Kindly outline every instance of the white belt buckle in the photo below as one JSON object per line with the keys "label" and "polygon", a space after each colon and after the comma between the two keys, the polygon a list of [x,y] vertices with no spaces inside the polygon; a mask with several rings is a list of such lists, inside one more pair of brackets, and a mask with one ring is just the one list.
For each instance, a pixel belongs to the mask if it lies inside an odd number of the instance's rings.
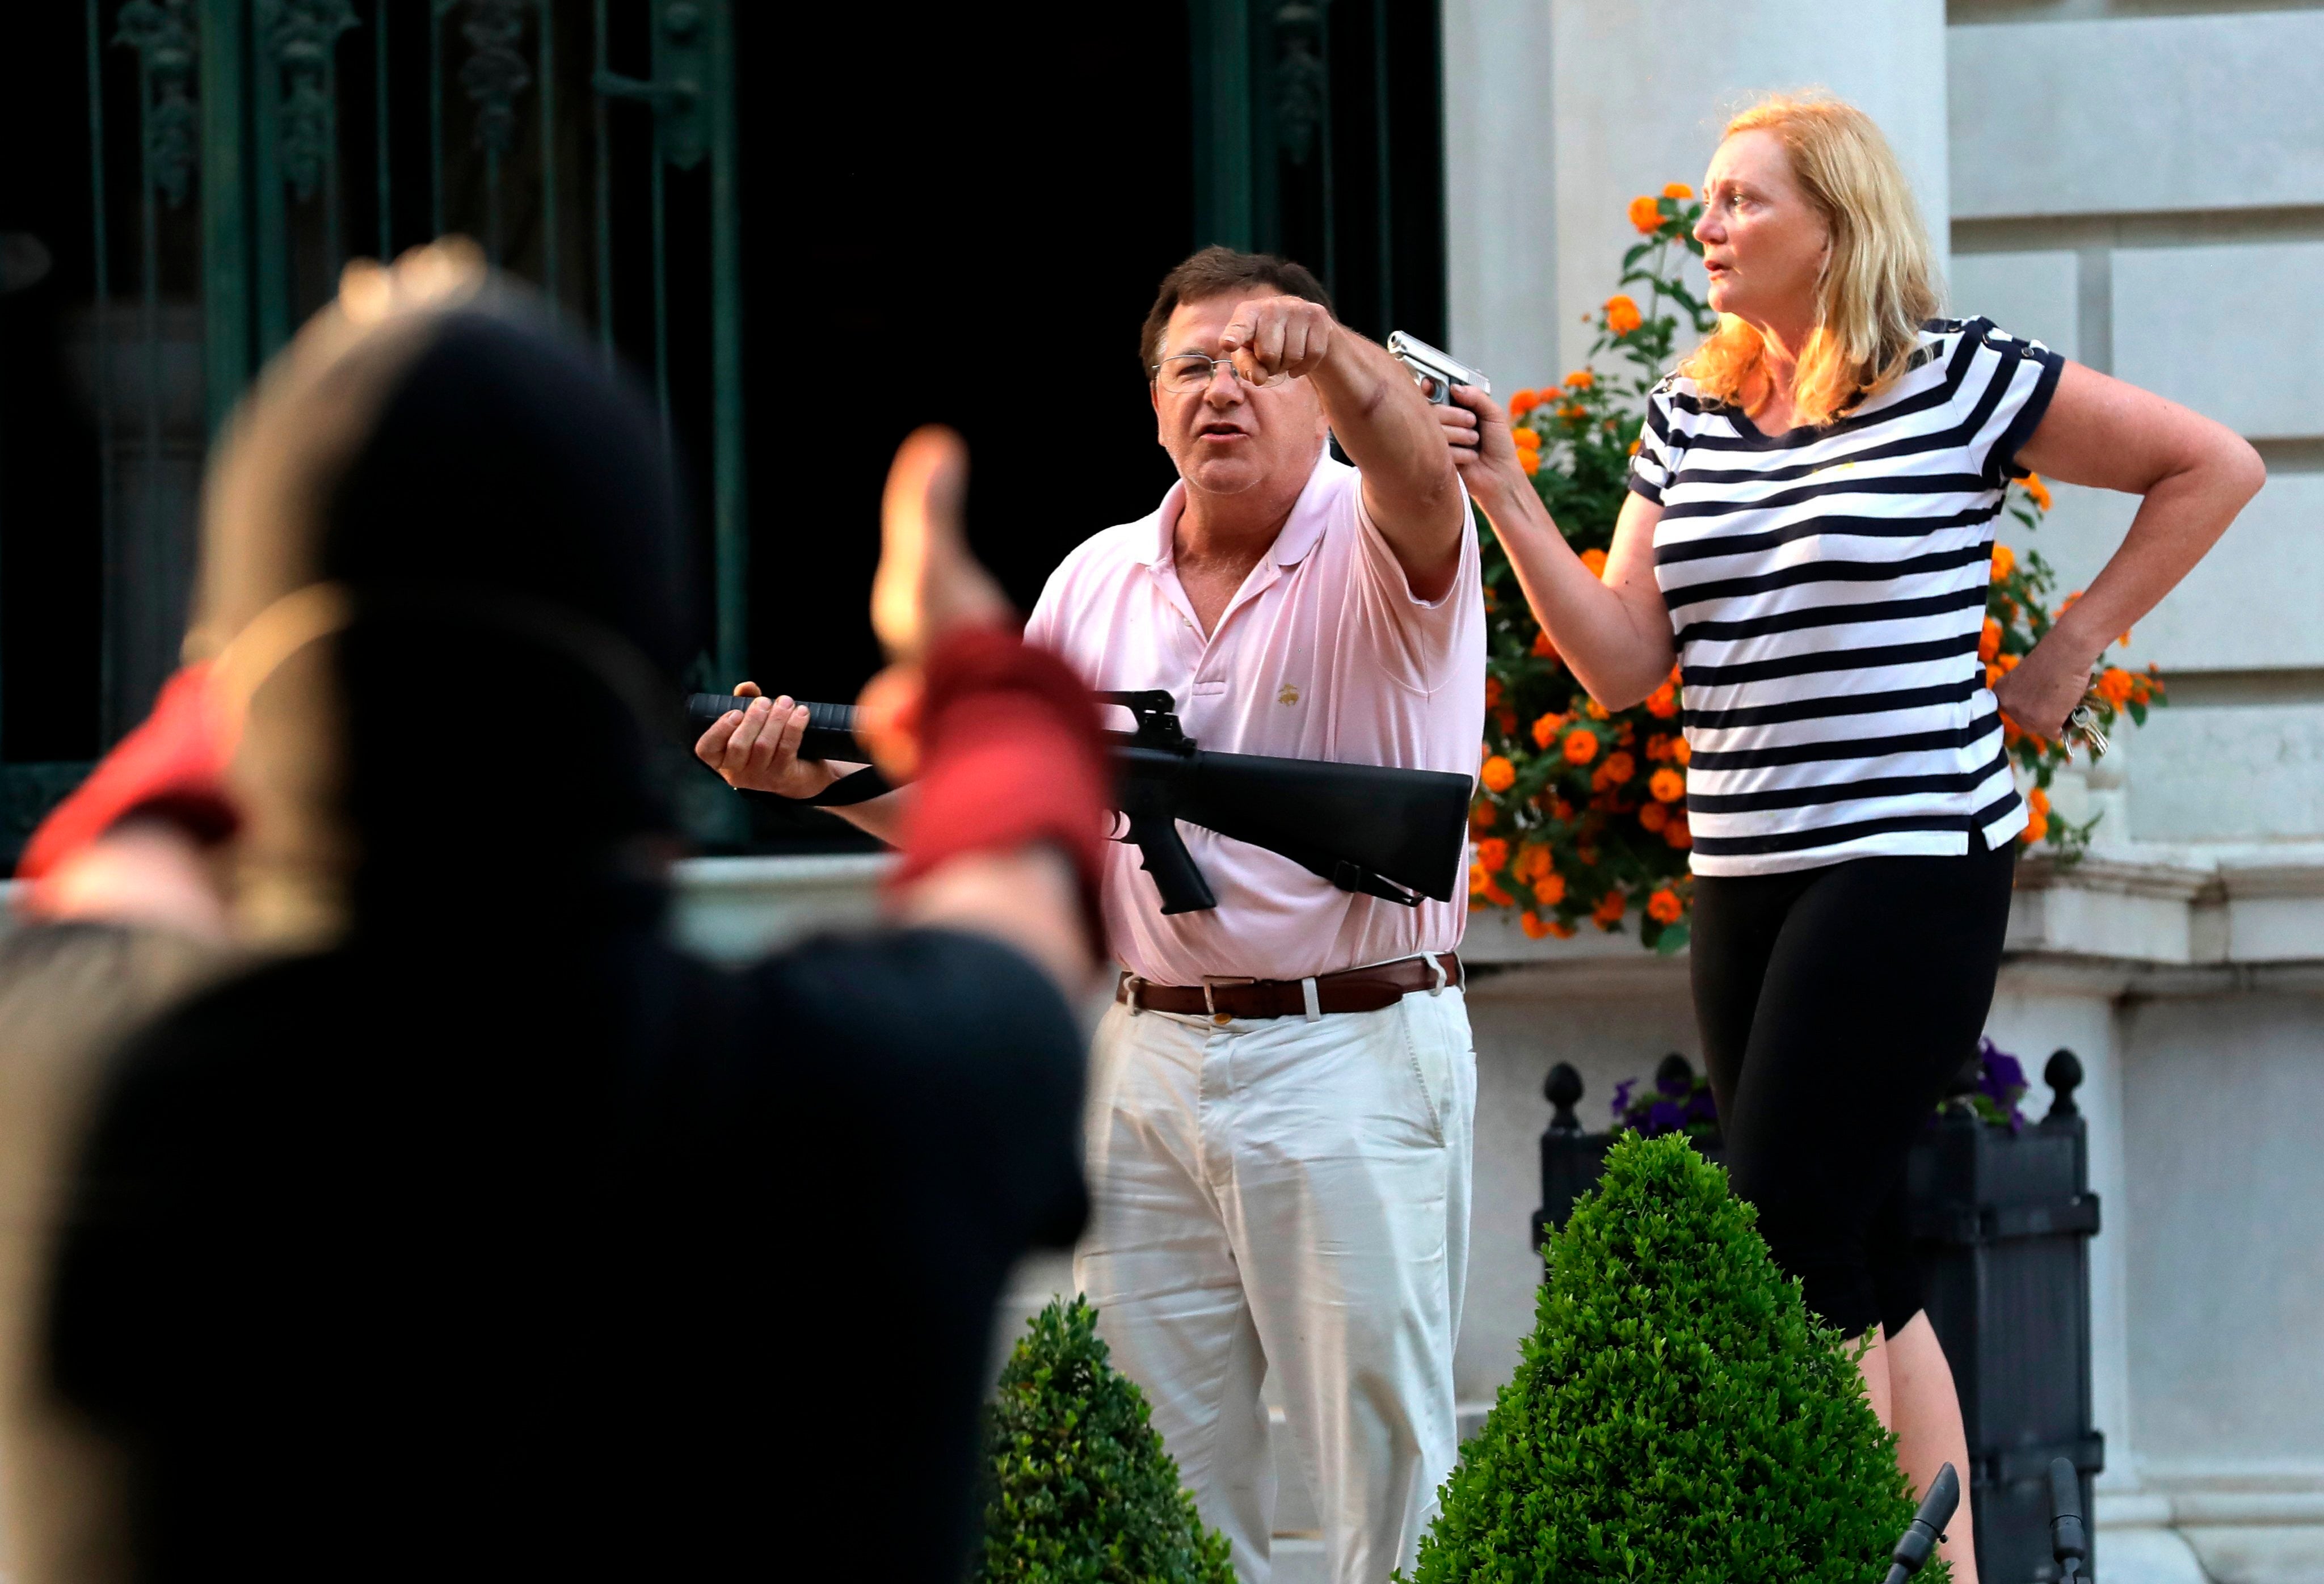
{"label": "white belt buckle", "polygon": [[1125,1001],[1131,1018],[1141,1015],[1144,1009],[1140,1003],[1139,997],[1146,981],[1139,975],[1131,973],[1125,975],[1123,982],[1126,993]]}

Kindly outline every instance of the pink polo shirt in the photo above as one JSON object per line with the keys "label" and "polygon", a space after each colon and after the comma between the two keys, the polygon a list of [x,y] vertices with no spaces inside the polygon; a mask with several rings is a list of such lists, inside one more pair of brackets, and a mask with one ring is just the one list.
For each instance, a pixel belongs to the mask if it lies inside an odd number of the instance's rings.
{"label": "pink polo shirt", "polygon": [[[1101,532],[1077,548],[1050,577],[1027,626],[1027,637],[1058,652],[1098,690],[1167,689],[1187,734],[1209,750],[1475,774],[1482,733],[1485,649],[1477,539],[1467,530],[1452,589],[1434,603],[1416,599],[1391,549],[1362,506],[1359,473],[1325,452],[1271,549],[1251,572],[1206,640],[1176,575],[1172,543],[1185,490],[1175,484],[1154,514]],[[1179,831],[1219,900],[1216,909],[1167,917],[1136,848],[1118,843],[1108,849],[1102,907],[1115,953],[1130,971],[1158,984],[1194,986],[1207,974],[1291,980],[1458,946],[1466,919],[1465,886],[1455,882],[1451,904],[1425,899],[1417,908],[1341,890],[1292,861],[1263,849],[1181,823]],[[1117,728],[1130,724],[1125,712],[1109,711]]]}

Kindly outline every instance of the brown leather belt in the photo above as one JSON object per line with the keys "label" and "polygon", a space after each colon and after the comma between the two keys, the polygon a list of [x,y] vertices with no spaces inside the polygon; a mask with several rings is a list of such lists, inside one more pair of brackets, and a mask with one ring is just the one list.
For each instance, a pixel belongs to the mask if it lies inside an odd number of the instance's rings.
{"label": "brown leather belt", "polygon": [[1118,981],[1115,999],[1133,1009],[1209,1017],[1215,1023],[1380,1009],[1393,1004],[1408,993],[1464,985],[1463,966],[1453,953],[1419,956],[1300,980],[1277,981],[1212,976],[1200,987],[1162,986],[1127,973]]}

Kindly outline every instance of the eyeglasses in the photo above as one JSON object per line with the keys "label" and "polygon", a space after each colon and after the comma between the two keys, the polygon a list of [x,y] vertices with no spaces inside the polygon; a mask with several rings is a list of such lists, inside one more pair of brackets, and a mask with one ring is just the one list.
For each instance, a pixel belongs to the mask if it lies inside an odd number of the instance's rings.
{"label": "eyeglasses", "polygon": [[1254,380],[1227,358],[1213,358],[1204,355],[1192,353],[1169,355],[1152,366],[1149,373],[1164,391],[1177,395],[1195,395],[1206,391],[1215,378],[1218,370],[1222,368],[1242,383],[1258,388],[1276,388],[1288,382],[1290,376],[1282,373]]}

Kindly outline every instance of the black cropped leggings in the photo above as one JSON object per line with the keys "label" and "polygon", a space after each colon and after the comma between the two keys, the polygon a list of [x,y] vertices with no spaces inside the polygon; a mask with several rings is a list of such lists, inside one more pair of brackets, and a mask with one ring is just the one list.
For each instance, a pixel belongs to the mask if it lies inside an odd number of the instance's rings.
{"label": "black cropped leggings", "polygon": [[1910,1250],[1903,1170],[1912,1138],[1976,1048],[1994,993],[2010,905],[2016,843],[1988,852],[1973,834],[1971,852],[1962,857],[1877,857],[1769,876],[1696,878],[1691,968],[1695,1005],[1734,1190],[1757,1208],[1759,1226],[1781,1270],[1802,1278],[1808,1308],[1851,1336],[1877,1322],[1893,1337],[1923,1306]]}

